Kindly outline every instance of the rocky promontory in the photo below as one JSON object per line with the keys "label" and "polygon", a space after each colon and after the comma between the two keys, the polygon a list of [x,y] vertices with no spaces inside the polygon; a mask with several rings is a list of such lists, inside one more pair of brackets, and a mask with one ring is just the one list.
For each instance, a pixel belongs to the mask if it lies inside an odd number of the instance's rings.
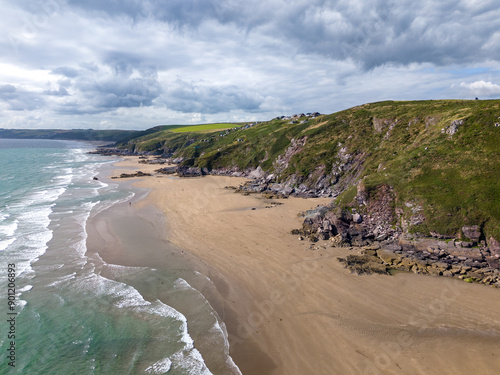
{"label": "rocky promontory", "polygon": [[446,238],[435,233],[433,238],[405,233],[398,227],[390,224],[392,218],[386,201],[382,200],[377,204],[372,201],[372,211],[361,215],[356,209],[353,213],[346,209],[341,209],[333,204],[329,206],[320,206],[315,209],[301,213],[304,218],[302,228],[294,230],[291,233],[312,242],[328,240],[332,247],[348,247],[359,252],[340,259],[350,271],[360,274],[380,273],[387,274],[397,270],[437,276],[456,277],[469,282],[480,282],[484,284],[500,287],[500,243],[492,237],[484,241],[480,226],[464,226],[461,230],[469,236],[466,241],[458,238]]}

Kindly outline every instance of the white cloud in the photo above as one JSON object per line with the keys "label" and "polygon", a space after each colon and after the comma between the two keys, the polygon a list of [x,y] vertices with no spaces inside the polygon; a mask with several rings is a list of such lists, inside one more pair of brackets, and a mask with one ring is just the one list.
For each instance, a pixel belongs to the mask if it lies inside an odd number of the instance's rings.
{"label": "white cloud", "polygon": [[145,128],[156,124],[265,119],[283,114],[317,111],[327,113],[365,102],[386,99],[418,99],[499,95],[496,83],[500,81],[500,9],[494,0],[424,1],[356,0],[251,0],[243,2],[228,0],[127,0],[109,2],[96,0],[53,0],[43,3],[33,0],[3,3],[0,18],[0,86],[6,88],[0,98],[0,127],[43,125],[54,127],[132,127]]}
{"label": "white cloud", "polygon": [[471,93],[476,96],[492,98],[490,97],[496,97],[500,96],[500,85],[490,82],[486,82],[482,80],[469,83],[461,82],[460,87],[467,89]]}

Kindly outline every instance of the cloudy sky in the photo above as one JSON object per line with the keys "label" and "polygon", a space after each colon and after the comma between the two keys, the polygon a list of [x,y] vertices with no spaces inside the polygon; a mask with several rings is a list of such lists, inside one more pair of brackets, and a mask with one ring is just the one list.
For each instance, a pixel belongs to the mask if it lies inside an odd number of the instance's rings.
{"label": "cloudy sky", "polygon": [[265,120],[279,115],[315,111],[330,113],[363,103],[391,99],[500,98],[500,6],[493,0],[224,0],[0,0],[0,128],[102,128],[142,129],[161,124],[185,124],[224,121],[242,121]]}

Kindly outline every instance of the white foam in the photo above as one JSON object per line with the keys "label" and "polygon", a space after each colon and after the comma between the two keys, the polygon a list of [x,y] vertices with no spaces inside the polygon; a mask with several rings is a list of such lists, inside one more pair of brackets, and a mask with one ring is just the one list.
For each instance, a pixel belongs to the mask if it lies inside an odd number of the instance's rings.
{"label": "white foam", "polygon": [[191,375],[213,375],[207,367],[201,354],[197,349],[193,348],[189,350],[183,350],[176,353],[170,357],[173,363],[177,364],[178,363],[184,374]]}
{"label": "white foam", "polygon": [[[27,301],[20,299],[18,301],[17,299],[16,306],[19,309],[20,309],[21,312],[27,304]],[[19,314],[19,310],[18,309],[18,311]]]}
{"label": "white foam", "polygon": [[[52,212],[52,205],[48,206],[34,207],[28,209],[24,212],[20,213],[18,217],[20,222],[24,224],[22,226],[31,228],[32,231],[37,229],[32,226],[37,225],[46,228],[50,222],[49,216]],[[27,229],[26,227],[22,229]]]}
{"label": "white foam", "polygon": [[149,374],[163,374],[167,373],[170,369],[172,364],[171,360],[168,357],[157,362],[145,369],[145,372]]}
{"label": "white foam", "polygon": [[24,208],[24,209],[28,206],[53,203],[66,189],[65,187],[51,187],[53,188],[35,191],[34,191],[17,206],[17,208]]}
{"label": "white foam", "polygon": [[179,278],[174,281],[174,287],[178,289],[185,290],[198,291],[190,285],[187,281],[181,278]]}
{"label": "white foam", "polygon": [[[91,213],[91,217],[93,218],[94,217],[98,214],[117,204],[125,203],[126,202],[132,199],[135,195],[135,193],[131,192],[129,192],[129,193],[126,197],[112,201],[106,201],[108,200],[100,201],[99,203],[96,207]],[[110,185],[112,188],[117,186],[119,185]]]}
{"label": "white foam", "polygon": [[82,162],[88,160],[89,158],[90,157],[86,154],[86,150],[84,149],[74,149],[75,160],[74,161],[78,162]]}
{"label": "white foam", "polygon": [[9,247],[16,239],[15,238],[11,238],[6,240],[0,241],[0,251],[3,251]]}
{"label": "white foam", "polygon": [[0,236],[10,237],[14,235],[18,227],[19,222],[16,218],[14,221],[10,222],[6,222],[0,223]]}
{"label": "white foam", "polygon": [[26,285],[26,286],[20,289],[19,290],[20,293],[23,293],[29,291],[33,288],[33,285]]}
{"label": "white foam", "polygon": [[73,274],[66,275],[51,283],[46,285],[50,287],[55,286],[61,283],[65,283],[68,282],[68,281],[76,278],[76,272],[71,273]]}
{"label": "white foam", "polygon": [[70,184],[74,176],[73,172],[74,172],[72,168],[65,168],[60,171],[64,173],[65,174],[59,175],[54,177],[51,181],[57,183],[59,187],[59,185],[63,185],[66,187]]}
{"label": "white foam", "polygon": [[109,295],[114,297],[113,306],[121,309],[125,309],[131,312],[140,319],[144,319],[148,320],[153,317],[170,318],[180,323],[178,330],[180,338],[178,342],[183,344],[183,348],[179,352],[148,367],[148,372],[154,374],[162,368],[166,368],[171,365],[169,361],[175,363],[175,366],[184,369],[185,374],[207,375],[211,374],[205,364],[201,355],[194,347],[194,342],[188,332],[188,325],[186,317],[178,311],[158,300],[151,302],[144,300],[143,296],[132,286],[105,278],[95,273],[92,273],[79,280],[79,287],[98,295]]}
{"label": "white foam", "polygon": [[[223,338],[224,342],[224,351],[226,355],[226,363],[228,367],[232,368],[235,374],[241,375],[241,372],[229,354],[229,342],[227,330],[225,324],[220,319],[209,303],[199,291],[191,286],[187,281],[179,277],[174,283],[174,288],[182,290],[189,290],[195,292],[201,296],[211,313],[215,321],[213,325],[209,331],[214,334],[219,335]],[[211,280],[206,276],[202,274],[197,271],[194,272],[199,276],[202,276],[211,282]]]}
{"label": "white foam", "polygon": [[107,271],[109,271],[113,278],[118,278],[120,277],[133,275],[147,270],[150,268],[144,267],[135,267],[116,265],[104,263],[106,264],[104,266]]}
{"label": "white foam", "polygon": [[[130,309],[142,316],[148,315],[151,316],[159,316],[165,318],[171,318],[182,323],[178,332],[181,336],[180,342],[184,343],[184,349],[188,350],[193,348],[194,342],[188,332],[187,319],[183,314],[171,307],[158,300],[151,302],[145,300],[138,290],[129,285],[117,281],[111,280],[97,274],[91,273],[81,280],[80,285],[83,289],[91,291],[100,295],[110,295],[114,297],[113,305],[121,309]],[[94,265],[90,261],[89,266]]]}

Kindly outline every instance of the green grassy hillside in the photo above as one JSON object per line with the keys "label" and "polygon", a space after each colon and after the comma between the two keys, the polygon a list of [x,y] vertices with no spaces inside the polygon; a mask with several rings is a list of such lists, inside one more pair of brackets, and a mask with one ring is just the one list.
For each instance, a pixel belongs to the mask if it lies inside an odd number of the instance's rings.
{"label": "green grassy hillside", "polygon": [[235,123],[213,123],[209,124],[205,124],[185,126],[179,126],[171,130],[176,133],[193,132],[207,132],[223,130],[230,128],[237,128],[242,126],[245,124]]}
{"label": "green grassy hillside", "polygon": [[425,216],[407,230],[427,234],[432,230],[445,235],[456,236],[463,225],[481,225],[485,234],[500,237],[500,100],[481,101],[439,100],[440,101],[384,102],[367,104],[329,115],[323,115],[316,118],[302,118],[293,123],[289,120],[277,119],[252,126],[244,126],[236,130],[225,130],[213,133],[176,133],[164,129],[121,144],[126,148],[184,158],[183,165],[212,169],[229,169],[248,170],[260,167],[269,174],[273,174],[273,181],[292,188],[311,191],[319,194],[336,196],[339,204],[348,207],[357,206],[356,196],[360,182],[368,197],[381,186],[390,186],[395,196],[395,208],[406,218],[419,214]]}

